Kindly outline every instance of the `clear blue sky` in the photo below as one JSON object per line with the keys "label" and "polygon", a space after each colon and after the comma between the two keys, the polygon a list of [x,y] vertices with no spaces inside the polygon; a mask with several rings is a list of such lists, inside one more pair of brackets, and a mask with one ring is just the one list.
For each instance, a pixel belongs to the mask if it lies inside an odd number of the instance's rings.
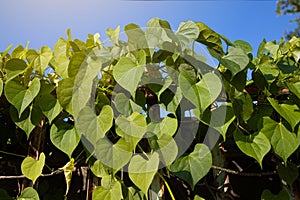
{"label": "clear blue sky", "polygon": [[285,30],[290,30],[294,27],[288,21],[293,17],[283,16],[277,16],[275,12],[276,8],[276,0],[255,1],[247,0],[216,0],[206,1],[202,0],[186,1],[137,1],[115,0],[106,1],[98,0],[2,0],[0,16],[1,20],[0,37],[0,51],[2,51],[10,44],[16,45],[21,44],[25,46],[26,41],[30,41],[30,48],[39,48],[43,45],[51,46],[51,49],[59,37],[66,37],[66,32],[67,28],[71,28],[73,38],[86,39],[87,34],[99,32],[102,40],[106,40],[105,32],[106,28],[114,28],[120,24],[122,28],[127,24],[133,22],[143,27],[150,18],[157,17],[167,20],[171,23],[172,28],[176,30],[180,22],[188,20],[200,21],[203,22],[216,31],[224,35],[233,41],[239,39],[248,41],[255,50],[264,37],[269,41],[274,40],[278,40],[282,37]]}

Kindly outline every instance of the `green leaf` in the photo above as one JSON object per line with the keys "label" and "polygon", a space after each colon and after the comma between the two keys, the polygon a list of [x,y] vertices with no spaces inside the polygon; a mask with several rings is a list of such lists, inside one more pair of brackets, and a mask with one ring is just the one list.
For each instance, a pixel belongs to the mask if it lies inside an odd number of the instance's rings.
{"label": "green leaf", "polygon": [[200,22],[196,22],[197,26],[198,25],[200,32],[199,36],[197,40],[199,42],[205,45],[210,49],[212,49],[218,53],[218,54],[222,55],[224,54],[222,45],[221,36],[217,33],[210,29],[209,27],[204,24]]}
{"label": "green leaf", "polygon": [[198,38],[200,32],[199,29],[198,25],[194,22],[190,20],[189,21],[183,22],[180,24],[176,33],[176,36],[181,46],[180,46],[182,50],[183,50],[189,47],[190,44]]}
{"label": "green leaf", "polygon": [[157,138],[159,138],[165,135],[173,136],[176,132],[178,124],[178,122],[176,118],[172,118],[167,116],[160,122],[152,122],[148,124],[147,129],[148,134],[152,135],[156,135]]}
{"label": "green leaf", "polygon": [[23,112],[30,104],[38,94],[40,89],[40,82],[38,78],[34,78],[30,84],[31,85],[27,88],[25,87],[19,83],[13,80],[6,83],[5,88],[5,95],[8,101],[18,110],[19,116],[20,117]]}
{"label": "green leaf", "polygon": [[242,121],[247,122],[247,120],[249,120],[254,110],[253,109],[253,104],[251,96],[247,93],[241,93],[241,94],[235,97],[233,101],[233,106],[235,113],[238,118],[244,120]]}
{"label": "green leaf", "polygon": [[297,126],[296,125],[300,122],[300,111],[299,107],[295,104],[278,104],[275,99],[269,98],[268,99],[268,100],[274,109],[290,124],[293,129]]}
{"label": "green leaf", "polygon": [[227,51],[229,53],[222,57],[221,61],[220,61],[222,65],[223,65],[230,70],[233,76],[237,74],[239,72],[245,69],[249,62],[249,59],[247,55],[241,48],[237,47],[235,48],[231,48]]}
{"label": "green leaf", "polygon": [[195,195],[194,200],[205,200],[205,199],[197,195]]}
{"label": "green leaf", "polygon": [[209,171],[211,167],[212,163],[212,157],[211,153],[209,149],[206,145],[198,143],[195,147],[193,152],[186,156],[182,157],[177,160],[171,165],[170,170],[177,176],[188,182],[188,183],[194,190],[194,187],[200,179],[206,175]]}
{"label": "green leaf", "polygon": [[263,120],[262,128],[260,131],[266,135],[269,140],[270,141],[275,153],[282,158],[284,162],[286,162],[289,156],[297,149],[299,145],[296,135],[288,130],[282,123],[278,123],[274,121],[268,117],[264,117]]}
{"label": "green leaf", "polygon": [[[134,112],[128,117],[127,118],[121,115],[117,118],[115,122],[118,127],[120,128],[122,132],[130,136],[138,138],[142,138],[146,131],[146,127],[147,125],[145,116],[136,112]],[[119,136],[123,137],[122,135]]]}
{"label": "green leaf", "polygon": [[123,139],[119,139],[117,143],[113,144],[106,137],[99,140],[98,139],[97,145],[95,148],[96,158],[102,162],[105,165],[115,170],[115,172],[116,172],[123,167],[128,163],[131,157],[132,153],[132,149],[131,149],[129,144]]}
{"label": "green leaf", "polygon": [[80,138],[77,133],[76,129],[67,123],[62,122],[60,123],[55,123],[51,126],[50,133],[50,138],[52,143],[59,149],[65,153],[71,158],[73,152],[77,146],[80,140]]}
{"label": "green leaf", "polygon": [[0,77],[0,96],[2,96],[3,88],[3,81]]}
{"label": "green leaf", "polygon": [[39,106],[43,113],[48,119],[50,123],[57,117],[62,110],[62,108],[57,99],[52,96],[54,95],[49,94],[45,94],[44,96],[43,94],[39,100]]}
{"label": "green leaf", "polygon": [[90,143],[94,145],[95,146],[97,141],[105,136],[105,133],[112,127],[113,123],[113,112],[112,108],[108,105],[104,105],[99,115],[97,116],[92,108],[88,106],[82,109],[76,122],[76,127],[80,135],[84,135],[86,139],[88,139]]}
{"label": "green leaf", "polygon": [[28,188],[25,188],[21,195],[16,199],[18,200],[39,200],[39,197],[37,191],[31,187],[26,187]]}
{"label": "green leaf", "polygon": [[9,60],[8,60],[5,67],[5,70],[7,74],[7,78],[6,82],[7,82],[14,78],[20,74],[24,73],[27,67],[27,65],[24,60],[22,60],[17,58],[13,58]]}
{"label": "green leaf", "polygon": [[27,42],[25,50],[24,47],[22,45],[18,45],[12,52],[11,56],[13,57],[11,58],[17,58],[21,59],[25,58],[27,50],[28,50],[28,42]]}
{"label": "green leaf", "polygon": [[273,64],[268,62],[265,62],[263,63],[259,65],[258,64],[258,68],[262,73],[267,81],[271,82],[275,80],[278,76],[279,75],[279,71],[277,67]]}
{"label": "green leaf", "polygon": [[35,127],[35,126],[32,121],[31,112],[32,108],[31,107],[27,107],[23,113],[22,113],[21,117],[19,117],[18,112],[15,107],[11,106],[10,109],[10,115],[12,119],[18,127],[22,129],[26,134],[28,140],[30,135],[30,134],[33,130]]}
{"label": "green leaf", "polygon": [[279,45],[275,44],[272,42],[267,42],[265,45],[265,49],[266,49],[272,54],[274,59],[276,60],[278,56]]}
{"label": "green leaf", "polygon": [[128,192],[123,196],[125,196],[125,200],[146,200],[146,198],[142,191],[139,190],[133,187],[129,187],[127,188],[128,190],[124,192]]}
{"label": "green leaf", "polygon": [[141,155],[137,155],[133,156],[128,166],[129,176],[132,182],[139,188],[140,188],[143,193],[146,194],[158,169],[159,159],[159,154],[155,152],[151,155],[148,154],[148,159],[143,158]]}
{"label": "green leaf", "polygon": [[159,155],[159,158],[162,163],[164,166],[168,166],[176,159],[178,152],[178,148],[176,143],[172,136],[166,134],[164,135],[158,139],[150,138],[148,139],[152,150],[156,151]]}
{"label": "green leaf", "polygon": [[144,65],[138,66],[131,59],[131,58],[126,57],[122,57],[115,66],[113,73],[113,75],[116,81],[125,89],[130,92],[133,97],[134,95],[137,87],[140,81],[144,71]]}
{"label": "green leaf", "polygon": [[108,37],[109,37],[111,41],[117,44],[119,44],[119,40],[120,26],[116,26],[118,27],[114,30],[109,28],[107,30],[106,28],[106,33]]}
{"label": "green leaf", "polygon": [[296,165],[288,162],[286,166],[282,164],[278,164],[277,166],[277,170],[280,177],[280,178],[284,180],[292,187],[293,183],[298,179],[299,174],[298,169]]}
{"label": "green leaf", "polygon": [[234,133],[234,138],[237,145],[242,152],[258,161],[262,169],[262,161],[265,155],[270,151],[271,147],[271,145],[268,139],[263,133],[259,132],[249,135],[244,135],[238,128]]}
{"label": "green leaf", "polygon": [[46,46],[43,46],[40,51],[37,55],[37,56],[34,60],[32,66],[33,69],[40,72],[41,73],[45,72],[44,71],[48,65],[52,57],[52,52],[50,48]]}
{"label": "green leaf", "polygon": [[290,197],[288,193],[285,189],[282,189],[279,194],[275,195],[270,191],[268,190],[264,190],[261,197],[261,200],[290,200]]}
{"label": "green leaf", "polygon": [[[226,105],[222,105],[212,110],[213,111],[207,110],[205,111],[202,118],[200,119],[201,121],[217,130],[223,137],[224,141],[226,140],[226,136],[227,130],[230,124],[234,121],[235,117],[232,106]],[[195,117],[200,116],[200,114],[197,114],[195,111]]]}
{"label": "green leaf", "polygon": [[71,183],[72,175],[72,171],[73,171],[75,167],[74,166],[74,158],[71,158],[69,162],[65,164],[62,168],[59,168],[59,170],[63,170],[64,172],[65,179],[67,187],[66,188],[65,196],[66,196],[69,190]]}
{"label": "green leaf", "polygon": [[68,76],[71,78],[75,78],[80,68],[86,57],[84,54],[84,53],[78,52],[79,53],[75,53],[71,58],[70,61],[68,68]]}
{"label": "green leaf", "polygon": [[293,93],[300,99],[300,82],[295,82],[297,83],[287,83],[287,85],[290,91]]}
{"label": "green leaf", "polygon": [[59,82],[56,92],[57,94],[57,98],[61,106],[67,111],[71,114],[73,114],[72,97],[74,84],[74,80],[72,78],[68,78],[60,81]]}
{"label": "green leaf", "polygon": [[128,116],[134,112],[138,112],[138,113],[142,112],[142,107],[138,105],[123,93],[118,93],[117,95],[116,93],[114,100],[116,108],[119,113],[123,115]]}
{"label": "green leaf", "polygon": [[241,48],[246,54],[252,53],[253,50],[251,46],[248,42],[241,40],[237,40],[233,42],[234,46],[237,47]]}
{"label": "green leaf", "polygon": [[145,36],[145,32],[137,25],[132,23],[127,25],[126,25],[124,29],[126,34],[128,38],[128,42],[129,50],[132,51],[136,51],[142,49],[147,49],[148,47],[147,41]]}
{"label": "green leaf", "polygon": [[91,170],[95,176],[100,177],[108,176],[109,175],[108,168],[104,165],[103,164],[100,160],[97,160],[92,164],[91,169]]}
{"label": "green leaf", "polygon": [[43,152],[40,155],[38,160],[33,159],[35,158],[30,157],[26,157],[23,161],[21,165],[21,170],[24,175],[25,176],[29,179],[33,181],[34,184],[36,180],[42,173],[42,170],[45,164],[45,156]]}
{"label": "green leaf", "polygon": [[116,181],[112,183],[111,188],[106,188],[102,186],[96,187],[93,192],[92,197],[93,200],[119,200],[123,199],[121,183],[117,181]]}
{"label": "green leaf", "polygon": [[216,100],[220,93],[222,89],[222,84],[218,76],[213,73],[208,73],[202,76],[202,78],[200,82],[194,83],[192,81],[185,73],[181,72],[179,76],[179,85],[184,96],[192,103],[198,108],[200,109],[200,113],[202,114],[205,110],[207,108]]}

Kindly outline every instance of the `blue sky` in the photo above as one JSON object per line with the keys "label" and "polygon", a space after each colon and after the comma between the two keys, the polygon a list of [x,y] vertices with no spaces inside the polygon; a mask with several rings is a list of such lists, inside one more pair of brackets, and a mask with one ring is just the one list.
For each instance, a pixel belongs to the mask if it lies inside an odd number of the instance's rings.
{"label": "blue sky", "polygon": [[106,28],[115,28],[120,24],[122,28],[127,24],[133,22],[143,27],[150,18],[158,17],[169,21],[173,29],[176,30],[180,22],[188,20],[201,21],[216,31],[224,35],[233,41],[239,39],[247,41],[256,49],[264,37],[267,41],[278,40],[283,36],[284,31],[291,30],[294,26],[288,23],[292,16],[277,16],[275,12],[276,8],[276,0],[255,1],[247,0],[216,0],[206,1],[202,0],[186,1],[137,1],[115,0],[108,1],[96,0],[2,0],[0,16],[1,20],[0,37],[0,51],[3,51],[8,45],[12,44],[16,45],[21,44],[25,46],[26,41],[30,41],[30,48],[40,48],[43,44],[52,47],[60,37],[66,37],[66,32],[67,28],[71,28],[73,38],[86,39],[87,34],[99,32],[103,41],[107,38],[105,32]]}

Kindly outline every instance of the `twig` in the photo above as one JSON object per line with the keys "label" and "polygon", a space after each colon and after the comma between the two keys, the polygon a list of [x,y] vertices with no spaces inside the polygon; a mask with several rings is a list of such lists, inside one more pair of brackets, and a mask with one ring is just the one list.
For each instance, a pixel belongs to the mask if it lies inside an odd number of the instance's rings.
{"label": "twig", "polygon": [[[3,179],[20,179],[27,178],[23,175],[17,175],[15,176],[0,176],[0,180]],[[61,170],[57,170],[49,174],[41,174],[40,177],[49,177],[60,174],[63,174],[63,171]]]}
{"label": "twig", "polygon": [[254,177],[269,176],[273,175],[277,173],[274,169],[274,171],[264,172],[254,173],[256,172],[240,172],[229,169],[228,169],[221,167],[212,165],[211,168],[217,170],[218,170],[231,174],[242,176]]}

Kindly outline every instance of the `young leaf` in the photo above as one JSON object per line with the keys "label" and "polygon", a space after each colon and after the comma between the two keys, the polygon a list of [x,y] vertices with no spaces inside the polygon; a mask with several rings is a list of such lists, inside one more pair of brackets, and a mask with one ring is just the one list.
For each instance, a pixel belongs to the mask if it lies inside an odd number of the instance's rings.
{"label": "young leaf", "polygon": [[59,149],[65,153],[71,158],[73,152],[77,146],[80,140],[80,138],[75,128],[70,125],[66,123],[59,123],[55,124],[55,123],[51,126],[50,133],[50,138],[52,143]]}
{"label": "young leaf", "polygon": [[271,145],[268,139],[265,135],[260,132],[257,132],[253,134],[247,136],[242,133],[238,128],[234,133],[234,138],[237,145],[242,152],[251,157],[252,157],[257,160],[261,167],[262,169],[262,161],[265,155],[270,151],[271,147]]}
{"label": "young leaf", "polygon": [[105,133],[112,127],[113,123],[113,112],[112,108],[108,105],[104,105],[99,115],[97,116],[95,112],[91,107],[87,106],[82,109],[77,120],[76,127],[80,135],[84,135],[86,139],[90,141],[95,147],[97,141],[105,136]]}
{"label": "young leaf", "polygon": [[64,166],[61,168],[59,168],[59,170],[63,170],[64,172],[66,183],[67,186],[65,195],[67,195],[68,192],[70,187],[72,176],[72,172],[74,168],[74,160],[72,157],[69,162]]}
{"label": "young leaf", "polygon": [[5,88],[5,95],[8,101],[18,110],[19,116],[20,117],[23,112],[30,104],[38,94],[40,90],[40,82],[38,78],[34,78],[30,84],[29,88],[24,87],[24,86],[17,82],[13,80],[6,83]]}
{"label": "young leaf", "polygon": [[118,83],[119,84],[128,91],[129,91],[132,96],[133,96],[140,81],[143,73],[144,71],[144,67],[143,65],[137,66],[137,64],[132,61],[131,58],[127,57],[122,57],[115,66],[113,73],[113,75],[115,79]]}
{"label": "young leaf", "polygon": [[212,156],[210,151],[208,147],[204,144],[197,143],[195,147],[193,152],[186,156],[182,157],[177,160],[171,165],[170,170],[177,176],[188,182],[190,186],[194,189],[194,187],[199,180],[207,174],[211,167],[212,163]]}
{"label": "young leaf", "polygon": [[[119,128],[120,128],[122,132],[131,136],[138,138],[142,138],[144,134],[146,131],[146,127],[147,125],[145,116],[136,112],[134,112],[127,118],[123,116],[122,115],[117,118],[115,122],[118,127]],[[119,135],[122,137],[124,136]]]}
{"label": "young leaf", "polygon": [[143,193],[146,194],[158,169],[159,160],[159,156],[156,152],[151,155],[148,154],[148,159],[144,159],[142,156],[138,155],[133,156],[129,164],[128,170],[129,172],[129,176],[133,183],[139,188],[140,188]]}
{"label": "young leaf", "polygon": [[180,24],[176,33],[176,36],[178,40],[181,45],[181,49],[183,50],[189,47],[190,44],[198,38],[200,32],[199,29],[198,25],[194,22],[189,20],[189,21],[184,22]]}
{"label": "young leaf", "polygon": [[180,73],[179,78],[179,85],[184,96],[199,109],[201,114],[205,111],[206,108],[214,102],[219,95],[222,89],[222,84],[218,76],[213,73],[208,73],[202,76],[202,78],[199,83],[198,81],[195,85],[192,81],[185,73]]}
{"label": "young leaf", "polygon": [[121,183],[117,181],[112,183],[110,188],[106,188],[102,186],[96,187],[93,192],[92,197],[93,200],[116,200],[123,199]]}
{"label": "young leaf", "polygon": [[99,140],[98,139],[97,145],[95,149],[96,158],[99,160],[105,165],[117,171],[127,164],[129,161],[132,155],[132,149],[131,149],[129,144],[123,139],[119,139],[117,143],[113,144],[112,144],[106,137]]}
{"label": "young leaf", "polygon": [[43,152],[42,152],[38,160],[33,159],[35,158],[30,157],[26,157],[23,161],[21,165],[21,170],[24,175],[25,176],[29,179],[33,181],[34,184],[36,180],[42,173],[42,170],[45,164],[45,156]]}
{"label": "young leaf", "polygon": [[31,187],[26,187],[28,188],[25,188],[21,195],[16,199],[18,200],[39,200],[39,197],[37,191]]}
{"label": "young leaf", "polygon": [[262,128],[260,131],[266,135],[269,140],[270,141],[275,153],[280,156],[283,160],[285,162],[286,162],[289,156],[298,148],[299,144],[296,135],[288,130],[282,123],[278,123],[274,121],[268,117],[264,117],[263,120]]}

